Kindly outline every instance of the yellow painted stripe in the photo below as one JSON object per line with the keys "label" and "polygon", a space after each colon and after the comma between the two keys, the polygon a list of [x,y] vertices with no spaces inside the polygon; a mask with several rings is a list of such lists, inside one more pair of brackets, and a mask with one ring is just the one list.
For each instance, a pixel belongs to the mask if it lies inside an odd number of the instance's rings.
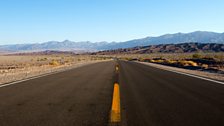
{"label": "yellow painted stripe", "polygon": [[121,117],[120,106],[120,95],[119,86],[116,82],[114,85],[113,99],[112,103],[112,107],[111,111],[110,120],[112,123],[116,123],[121,121]]}
{"label": "yellow painted stripe", "polygon": [[119,66],[117,64],[115,68],[116,72],[120,71],[119,70]]}
{"label": "yellow painted stripe", "polygon": [[116,71],[120,70],[119,69],[118,65],[117,67],[116,65]]}

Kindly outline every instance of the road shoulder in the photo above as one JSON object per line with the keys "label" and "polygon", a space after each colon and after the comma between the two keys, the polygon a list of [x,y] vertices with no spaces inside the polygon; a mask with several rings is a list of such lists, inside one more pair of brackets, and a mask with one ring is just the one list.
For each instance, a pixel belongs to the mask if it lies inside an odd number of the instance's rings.
{"label": "road shoulder", "polygon": [[199,78],[204,79],[202,78],[209,80],[213,80],[218,82],[222,82],[220,83],[224,84],[224,75],[221,74],[211,73],[200,71],[193,70],[189,70],[181,68],[167,66],[153,63],[143,62],[135,62],[138,63],[150,66],[161,69],[177,73],[186,75]]}
{"label": "road shoulder", "polygon": [[0,83],[0,88],[3,87],[19,83],[30,80],[46,76],[62,72],[66,71],[80,67],[81,67],[92,64],[102,62],[107,62],[105,61],[91,61],[93,62],[78,63],[71,66],[62,68],[54,69],[51,70],[46,72],[47,73],[40,73],[33,76],[28,76],[21,79],[10,81],[4,83]]}

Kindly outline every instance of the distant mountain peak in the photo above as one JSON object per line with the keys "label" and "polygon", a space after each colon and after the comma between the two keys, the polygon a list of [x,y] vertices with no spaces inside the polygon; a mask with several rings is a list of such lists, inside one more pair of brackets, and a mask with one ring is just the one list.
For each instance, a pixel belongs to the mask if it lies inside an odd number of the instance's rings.
{"label": "distant mountain peak", "polygon": [[63,41],[61,42],[71,42],[71,41],[67,39]]}
{"label": "distant mountain peak", "polygon": [[65,40],[61,42],[55,41],[51,41],[39,44],[40,43],[32,44],[24,44],[8,45],[4,45],[0,46],[0,51],[35,51],[42,50],[40,51],[49,50],[68,51],[81,50],[92,51],[101,50],[105,50],[123,48],[127,48],[139,46],[144,46],[162,44],[168,44],[187,43],[191,42],[206,43],[224,43],[224,33],[219,33],[204,31],[194,31],[196,32],[186,33],[181,33],[181,32],[173,34],[167,34],[156,37],[147,37],[140,39],[136,39],[124,42],[104,42],[106,41],[98,42],[83,41],[81,42],[74,42],[69,40]]}

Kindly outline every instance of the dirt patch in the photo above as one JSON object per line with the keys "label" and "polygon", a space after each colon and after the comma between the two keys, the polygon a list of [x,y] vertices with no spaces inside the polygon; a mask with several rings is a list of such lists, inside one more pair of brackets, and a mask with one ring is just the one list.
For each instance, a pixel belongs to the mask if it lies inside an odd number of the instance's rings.
{"label": "dirt patch", "polygon": [[25,79],[49,73],[67,70],[70,69],[97,62],[108,61],[109,59],[97,57],[87,56],[83,56],[57,55],[52,56],[46,55],[43,55],[39,56],[0,56],[0,85],[3,84],[16,81]]}

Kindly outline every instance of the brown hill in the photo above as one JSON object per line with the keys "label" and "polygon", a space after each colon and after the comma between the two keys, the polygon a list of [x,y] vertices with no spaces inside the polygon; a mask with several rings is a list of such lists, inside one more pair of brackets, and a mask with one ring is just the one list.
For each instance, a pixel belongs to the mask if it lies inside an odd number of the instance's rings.
{"label": "brown hill", "polygon": [[130,48],[119,49],[111,50],[100,51],[95,53],[91,53],[94,54],[106,55],[111,54],[141,54],[158,53],[184,53],[201,52],[224,52],[224,44],[208,43],[207,44],[201,43],[182,43],[180,44],[165,44],[155,45],[145,46],[141,46]]}

